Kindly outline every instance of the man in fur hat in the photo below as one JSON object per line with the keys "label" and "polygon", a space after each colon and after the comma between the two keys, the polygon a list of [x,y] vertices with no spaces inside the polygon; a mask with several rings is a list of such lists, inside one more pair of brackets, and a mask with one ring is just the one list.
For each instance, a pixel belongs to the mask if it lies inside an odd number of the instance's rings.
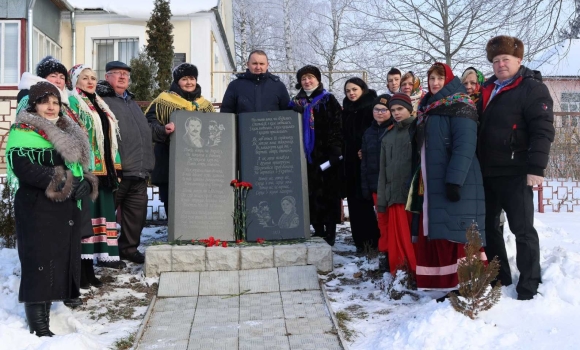
{"label": "man in fur hat", "polygon": [[551,143],[554,139],[553,113],[552,109],[553,103],[547,87],[543,84],[540,72],[531,70],[521,65],[524,53],[524,43],[517,38],[508,36],[497,36],[488,41],[486,49],[488,59],[493,65],[494,75],[483,84],[482,95],[477,104],[480,121],[478,140],[478,155],[482,170],[484,183],[486,207],[486,236],[487,240],[486,253],[489,258],[498,257],[501,265],[498,279],[503,286],[512,284],[512,279],[503,236],[499,228],[500,211],[505,209],[510,229],[516,237],[517,265],[520,275],[516,289],[519,300],[528,300],[533,298],[541,281],[539,239],[533,224],[534,212],[532,187],[543,183],[544,171],[548,163]]}

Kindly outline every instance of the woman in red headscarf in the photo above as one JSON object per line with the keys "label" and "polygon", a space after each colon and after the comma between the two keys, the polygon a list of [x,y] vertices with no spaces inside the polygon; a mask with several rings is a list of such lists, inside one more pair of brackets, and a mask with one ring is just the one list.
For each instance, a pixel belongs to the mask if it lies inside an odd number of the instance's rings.
{"label": "woman in red headscarf", "polygon": [[473,222],[477,223],[484,242],[485,242],[485,206],[482,176],[476,155],[477,123],[478,116],[475,107],[460,80],[454,76],[449,66],[436,62],[428,71],[428,81],[429,91],[420,102],[414,138],[417,160],[407,209],[420,215],[415,215],[414,236],[417,266],[416,270],[417,288],[424,290],[452,291],[458,288],[457,265],[459,259],[465,257],[464,246],[466,242],[466,231]]}

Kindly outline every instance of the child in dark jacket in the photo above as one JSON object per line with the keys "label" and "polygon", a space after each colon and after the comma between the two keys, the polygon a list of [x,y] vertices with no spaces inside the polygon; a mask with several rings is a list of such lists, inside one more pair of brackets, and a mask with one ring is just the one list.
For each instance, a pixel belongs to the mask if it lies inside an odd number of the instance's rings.
{"label": "child in dark jacket", "polygon": [[[393,123],[388,105],[391,95],[384,94],[377,97],[374,102],[373,114],[374,120],[371,125],[365,132],[363,136],[361,151],[362,155],[361,166],[361,185],[363,197],[367,199],[373,198],[375,206],[377,205],[377,189],[380,167],[380,159],[381,143],[388,130],[392,127]],[[379,252],[387,253],[387,235],[386,231],[387,225],[387,217],[386,213],[378,213],[377,218],[380,231],[380,236],[378,244]],[[384,258],[380,261],[384,264]]]}

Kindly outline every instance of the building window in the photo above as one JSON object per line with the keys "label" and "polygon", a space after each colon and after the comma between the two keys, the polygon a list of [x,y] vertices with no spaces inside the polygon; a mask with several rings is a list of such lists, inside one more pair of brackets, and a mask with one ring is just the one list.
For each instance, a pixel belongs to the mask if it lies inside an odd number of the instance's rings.
{"label": "building window", "polygon": [[580,112],[580,92],[576,92],[574,93],[562,93],[561,96],[561,110],[564,112]]}
{"label": "building window", "polygon": [[62,50],[60,46],[40,31],[34,27],[33,32],[33,51],[32,56],[33,62],[37,63],[43,58],[50,55],[54,57],[59,60],[61,59],[61,52]]}
{"label": "building window", "polygon": [[17,84],[19,79],[20,55],[20,21],[0,21],[0,85],[12,85]]}
{"label": "building window", "polygon": [[125,39],[93,39],[94,46],[95,60],[94,68],[97,75],[98,79],[104,79],[105,75],[105,69],[106,63],[116,60],[121,61],[129,65],[131,60],[139,55],[139,38],[127,38]]}

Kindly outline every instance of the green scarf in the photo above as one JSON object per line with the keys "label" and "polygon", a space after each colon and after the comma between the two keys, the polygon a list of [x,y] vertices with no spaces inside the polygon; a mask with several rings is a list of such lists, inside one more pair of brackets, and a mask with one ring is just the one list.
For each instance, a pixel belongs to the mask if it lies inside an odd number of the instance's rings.
{"label": "green scarf", "polygon": [[[54,150],[53,144],[45,138],[43,131],[27,124],[17,124],[12,125],[9,133],[9,137],[6,150],[7,170],[7,181],[12,193],[16,193],[19,187],[18,179],[13,170],[13,158],[14,154],[21,157],[27,157],[31,163],[40,163],[44,161],[45,152]],[[65,162],[66,167],[71,170],[73,176],[83,178],[83,169],[81,164],[77,162],[71,163]],[[79,200],[76,205],[81,209],[81,201]],[[53,161],[51,158],[50,162],[52,165]]]}

